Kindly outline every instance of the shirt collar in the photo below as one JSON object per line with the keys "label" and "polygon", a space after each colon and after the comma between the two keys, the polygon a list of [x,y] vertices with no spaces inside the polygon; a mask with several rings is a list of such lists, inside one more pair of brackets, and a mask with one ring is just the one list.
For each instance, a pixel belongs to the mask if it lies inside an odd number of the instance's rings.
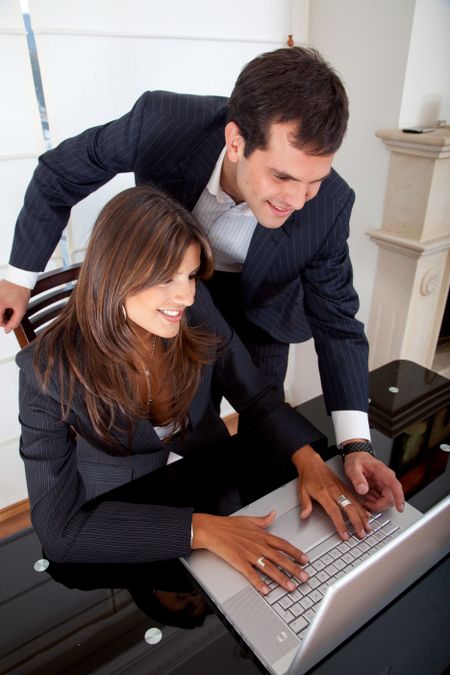
{"label": "shirt collar", "polygon": [[207,185],[206,187],[208,191],[211,195],[215,196],[218,202],[221,203],[231,200],[234,204],[234,201],[228,194],[224,192],[220,185],[220,180],[221,172],[226,151],[226,147],[224,147],[219,156],[216,163]]}
{"label": "shirt collar", "polygon": [[207,185],[206,188],[211,195],[214,196],[219,204],[225,205],[229,208],[234,208],[239,211],[241,215],[250,216],[256,219],[256,218],[245,201],[236,206],[236,203],[231,196],[226,193],[220,186],[220,180],[221,172],[226,151],[226,147],[224,147],[219,156],[216,163]]}

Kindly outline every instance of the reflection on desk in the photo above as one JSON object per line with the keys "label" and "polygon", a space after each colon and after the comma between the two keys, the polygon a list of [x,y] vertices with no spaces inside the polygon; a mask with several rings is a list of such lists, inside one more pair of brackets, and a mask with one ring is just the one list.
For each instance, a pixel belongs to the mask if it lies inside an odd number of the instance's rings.
{"label": "reflection on desk", "polygon": [[[52,563],[40,572],[34,569],[35,562],[42,559],[42,551],[34,531],[30,530],[0,543],[0,571],[2,582],[0,613],[0,672],[15,675],[57,675],[131,673],[149,675],[168,673],[175,675],[196,675],[210,673],[245,675],[258,675],[258,671],[211,610],[203,596],[193,587],[177,560],[147,574],[145,565],[56,565]],[[152,627],[161,631],[161,640],[155,644],[146,641],[145,636]]]}
{"label": "reflection on desk", "polygon": [[[389,456],[384,458],[396,473],[402,484],[407,500],[434,482],[435,502],[445,493],[437,487],[435,481],[447,472],[450,447],[450,380],[406,359],[392,362],[373,371],[370,375],[370,419],[374,432],[374,440],[381,446],[384,437],[392,440]],[[424,502],[423,511],[431,507]]]}

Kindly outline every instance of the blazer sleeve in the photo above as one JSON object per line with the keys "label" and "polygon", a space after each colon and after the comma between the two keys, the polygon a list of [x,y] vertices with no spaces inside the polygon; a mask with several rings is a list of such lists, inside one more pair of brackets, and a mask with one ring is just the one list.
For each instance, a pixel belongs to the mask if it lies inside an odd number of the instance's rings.
{"label": "blazer sleeve", "polygon": [[67,223],[72,206],[106,183],[118,173],[132,171],[141,131],[143,113],[146,105],[146,95],[143,95],[126,115],[110,123],[89,129],[78,135],[63,142],[55,148],[42,155],[25,194],[24,205],[18,217],[16,224],[10,262],[14,266],[32,271],[42,271],[55,248]]}
{"label": "blazer sleeve", "polygon": [[20,376],[19,387],[19,411],[21,427],[20,453],[24,461],[31,508],[32,521],[46,554],[56,562],[145,562],[168,559],[190,554],[192,509],[109,501],[95,502],[92,508],[86,501],[82,481],[77,469],[76,441],[70,427],[71,419],[61,422],[61,407],[57,393],[43,393],[34,373],[31,362],[19,355]]}
{"label": "blazer sleeve", "polygon": [[67,223],[71,209],[75,204],[122,172],[134,172],[138,183],[153,183],[160,185],[180,179],[179,166],[194,150],[224,108],[225,99],[218,97],[205,97],[159,91],[144,93],[129,112],[117,119],[106,124],[91,128],[59,145],[41,156],[25,195],[24,204],[16,223],[10,263],[18,268],[33,271],[42,271],[55,248]]}
{"label": "blazer sleeve", "polygon": [[[368,412],[368,345],[363,326],[355,317],[359,307],[359,300],[353,285],[353,274],[347,241],[349,234],[349,221],[355,194],[347,186],[345,199],[340,202],[340,209],[336,209],[333,225],[321,246],[301,273],[304,296],[304,308],[315,342],[323,393],[328,412],[335,410],[358,410]],[[331,201],[325,201],[325,207],[331,210]]]}

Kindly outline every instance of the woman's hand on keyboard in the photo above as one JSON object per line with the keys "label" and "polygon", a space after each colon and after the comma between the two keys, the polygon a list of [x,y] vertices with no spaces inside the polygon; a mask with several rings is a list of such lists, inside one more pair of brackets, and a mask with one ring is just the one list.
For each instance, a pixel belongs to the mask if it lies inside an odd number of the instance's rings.
{"label": "woman's hand on keyboard", "polygon": [[[299,474],[299,498],[301,506],[301,518],[305,519],[311,514],[313,507],[313,501],[319,502],[333,522],[338,533],[344,541],[349,538],[344,516],[348,518],[352,525],[357,536],[362,538],[370,531],[369,514],[356,496],[338,477],[327,465],[311,446],[305,446],[294,453],[292,460],[296,467]],[[338,498],[343,495],[351,502],[343,508],[339,507]]]}
{"label": "woman's hand on keyboard", "polygon": [[247,577],[251,584],[264,595],[270,592],[267,580],[261,579],[261,574],[271,578],[288,591],[293,591],[299,583],[286,575],[293,575],[300,581],[305,581],[309,578],[300,565],[308,564],[308,558],[298,549],[283,539],[270,534],[267,529],[274,520],[275,510],[265,516],[260,517],[242,516],[217,516],[205,514],[193,514],[193,532],[192,549],[203,548],[213,552]]}
{"label": "woman's hand on keyboard", "polygon": [[364,496],[363,505],[371,511],[382,511],[393,506],[401,513],[404,509],[405,498],[401,484],[397,479],[394,472],[382,462],[365,452],[355,452],[346,456],[344,463],[345,472],[358,494]]}

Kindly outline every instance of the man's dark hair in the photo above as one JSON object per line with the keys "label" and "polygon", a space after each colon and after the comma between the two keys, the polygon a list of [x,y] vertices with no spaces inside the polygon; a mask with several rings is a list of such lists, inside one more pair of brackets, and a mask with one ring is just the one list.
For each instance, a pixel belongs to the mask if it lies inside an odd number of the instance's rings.
{"label": "man's dark hair", "polygon": [[245,141],[245,157],[249,156],[255,149],[263,149],[267,147],[270,125],[274,123],[296,122],[297,128],[290,141],[297,148],[311,155],[322,156],[333,154],[341,145],[348,121],[348,99],[343,85],[337,74],[316,50],[309,48],[293,47],[280,49],[262,54],[246,65],[238,77],[229,102],[228,121],[236,122]]}

